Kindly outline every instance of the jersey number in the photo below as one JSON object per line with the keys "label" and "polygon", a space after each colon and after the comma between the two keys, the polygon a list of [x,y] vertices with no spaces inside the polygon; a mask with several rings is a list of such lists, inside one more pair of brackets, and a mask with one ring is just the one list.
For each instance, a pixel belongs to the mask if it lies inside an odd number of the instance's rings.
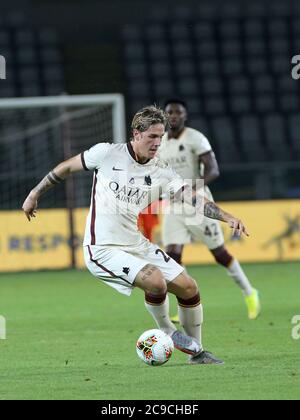
{"label": "jersey number", "polygon": [[218,233],[217,224],[213,224],[211,225],[212,229],[208,226],[206,226],[205,231],[205,236],[209,236],[210,237],[214,236],[218,236]]}
{"label": "jersey number", "polygon": [[157,249],[159,250],[156,250],[156,255],[161,254],[162,254],[163,257],[166,263],[167,263],[172,259],[166,255],[161,249]]}

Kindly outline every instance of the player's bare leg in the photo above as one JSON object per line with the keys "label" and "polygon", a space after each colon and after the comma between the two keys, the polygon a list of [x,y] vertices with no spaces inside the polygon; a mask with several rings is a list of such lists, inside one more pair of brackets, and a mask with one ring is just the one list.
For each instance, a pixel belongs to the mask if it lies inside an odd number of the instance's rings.
{"label": "player's bare leg", "polygon": [[220,247],[211,251],[217,263],[227,269],[229,276],[233,278],[236,283],[240,288],[245,296],[245,300],[248,310],[248,316],[251,321],[257,319],[260,314],[261,310],[261,305],[258,292],[251,284],[245,273],[237,260],[232,256],[229,253],[225,246]]}
{"label": "player's bare leg", "polygon": [[162,273],[158,268],[150,264],[143,268],[137,276],[134,285],[145,292],[145,307],[155,320],[159,328],[169,335],[171,336],[176,330],[176,328],[169,318],[169,302],[167,294],[167,285]]}
{"label": "player's bare leg", "polygon": [[[194,338],[200,344],[199,352],[196,354],[191,356],[189,362],[192,364],[222,364],[224,363],[210,353],[203,350],[202,341],[203,308],[201,302],[199,290],[196,281],[185,272],[184,272],[172,282],[168,283],[168,291],[176,295],[178,302],[178,310],[180,322],[188,337]],[[175,345],[174,337],[176,341],[176,333],[172,336]]]}
{"label": "player's bare leg", "polygon": [[[233,256],[231,256],[225,246],[222,246],[211,251],[217,263],[227,269],[228,273],[235,281],[237,285],[241,288],[243,292],[245,297],[245,301],[248,309],[248,315],[249,319],[253,320],[257,318],[260,314],[261,310],[261,304],[259,298],[258,292],[251,284],[239,263]],[[178,263],[182,266],[182,255],[184,246],[180,245],[170,245],[167,249],[167,253]],[[171,318],[172,323],[179,323],[179,316],[178,314]]]}
{"label": "player's bare leg", "polygon": [[[154,319],[158,327],[172,337],[175,347],[179,350],[192,356],[199,355],[202,351],[202,347],[195,337],[192,337],[185,335],[181,332],[176,330],[176,328],[169,318],[169,302],[167,294],[167,285],[160,270],[156,267],[149,264],[141,270],[136,279],[135,286],[140,288],[145,291],[145,306]],[[190,282],[190,286],[186,285],[186,291],[179,293],[183,296],[187,297],[194,293],[197,289],[196,285]],[[180,287],[177,285],[176,289]]]}
{"label": "player's bare leg", "polygon": [[[166,252],[169,256],[175,260],[178,264],[182,265],[182,257],[184,246],[182,245],[171,245],[167,247]],[[177,314],[171,317],[171,321],[175,324],[180,324],[179,315],[177,312]]]}

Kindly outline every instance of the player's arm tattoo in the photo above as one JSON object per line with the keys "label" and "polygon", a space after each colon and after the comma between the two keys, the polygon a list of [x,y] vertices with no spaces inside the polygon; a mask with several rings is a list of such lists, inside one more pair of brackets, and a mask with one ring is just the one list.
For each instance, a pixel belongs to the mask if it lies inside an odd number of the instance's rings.
{"label": "player's arm tattoo", "polygon": [[148,280],[152,275],[154,272],[158,270],[158,268],[151,265],[146,265],[141,271],[141,280],[144,281]]}
{"label": "player's arm tattoo", "polygon": [[224,213],[215,203],[211,202],[208,202],[204,204],[204,215],[209,218],[218,220],[223,221],[224,221]]}
{"label": "player's arm tattoo", "polygon": [[47,175],[43,178],[43,179],[33,190],[34,193],[39,196],[41,195],[50,189],[57,185],[63,181],[64,180],[57,175],[56,175],[54,171],[52,171]]}

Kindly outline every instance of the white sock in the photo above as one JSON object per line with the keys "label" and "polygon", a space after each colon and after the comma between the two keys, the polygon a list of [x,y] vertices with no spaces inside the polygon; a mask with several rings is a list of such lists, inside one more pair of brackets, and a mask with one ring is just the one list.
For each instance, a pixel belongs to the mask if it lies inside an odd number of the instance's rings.
{"label": "white sock", "polygon": [[148,311],[152,316],[157,324],[158,328],[165,332],[167,334],[171,336],[174,331],[176,331],[176,327],[175,326],[171,321],[169,317],[169,298],[167,294],[166,300],[160,305],[152,305],[145,301],[145,306]]}
{"label": "white sock", "polygon": [[235,258],[228,269],[228,273],[242,290],[245,296],[249,296],[253,293],[253,289],[248,279],[239,263]]}
{"label": "white sock", "polygon": [[193,307],[185,307],[178,304],[178,311],[180,322],[186,334],[196,339],[200,344],[201,349],[203,349],[202,342],[202,335],[203,313],[203,308],[202,304],[197,305],[199,306]]}

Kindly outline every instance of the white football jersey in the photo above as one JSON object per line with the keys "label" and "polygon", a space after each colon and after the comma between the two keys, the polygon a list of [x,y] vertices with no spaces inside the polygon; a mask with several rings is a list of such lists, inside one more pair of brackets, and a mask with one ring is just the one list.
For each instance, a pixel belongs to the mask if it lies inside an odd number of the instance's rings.
{"label": "white football jersey", "polygon": [[184,187],[185,183],[179,175],[165,163],[155,158],[142,165],[137,162],[131,143],[119,144],[100,143],[81,154],[83,166],[86,170],[94,170],[94,177],[91,200],[91,204],[86,226],[84,245],[137,245],[143,237],[137,226],[138,217],[140,213],[163,194],[171,196]]}
{"label": "white football jersey", "polygon": [[[199,163],[199,156],[203,155],[212,151],[212,148],[208,139],[203,134],[196,130],[188,127],[186,127],[178,139],[173,138],[169,138],[168,132],[164,135],[161,146],[159,150],[159,158],[170,165],[176,172],[179,175],[185,180],[192,180],[194,187],[196,184],[196,180],[204,177],[204,169],[203,165]],[[213,197],[207,185],[205,188],[205,195],[209,200],[213,201]]]}

